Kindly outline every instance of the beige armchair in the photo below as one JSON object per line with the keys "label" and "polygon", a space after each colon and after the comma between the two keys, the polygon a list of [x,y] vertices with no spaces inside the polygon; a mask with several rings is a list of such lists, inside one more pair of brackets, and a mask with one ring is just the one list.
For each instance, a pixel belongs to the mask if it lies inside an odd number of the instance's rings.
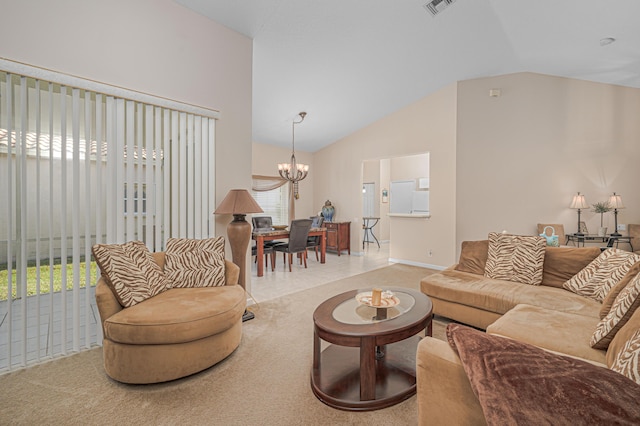
{"label": "beige armchair", "polygon": [[[239,269],[233,262],[225,261],[225,285],[218,287],[172,288],[131,307],[123,307],[103,277],[96,284],[96,300],[100,315],[103,333],[103,349],[104,367],[108,376],[123,383],[140,384],[164,382],[193,374],[212,366],[230,355],[239,345],[242,334],[242,317],[246,304],[246,293],[238,283]],[[165,257],[163,252],[153,253],[154,260],[163,270]]]}
{"label": "beige armchair", "polygon": [[[565,245],[566,243],[564,228],[563,224],[555,224],[537,223],[537,233],[542,234],[545,227],[550,226],[554,228],[556,236],[558,234],[558,240],[560,245]],[[547,228],[547,235],[551,236],[551,230]]]}

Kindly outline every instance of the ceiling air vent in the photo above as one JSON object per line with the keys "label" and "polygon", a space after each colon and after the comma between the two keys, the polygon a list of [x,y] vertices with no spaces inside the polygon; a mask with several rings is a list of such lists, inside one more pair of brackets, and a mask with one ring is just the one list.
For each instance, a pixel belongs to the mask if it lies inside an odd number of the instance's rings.
{"label": "ceiling air vent", "polygon": [[423,5],[423,7],[435,17],[437,15],[447,8],[450,5],[457,0],[434,0],[432,1]]}

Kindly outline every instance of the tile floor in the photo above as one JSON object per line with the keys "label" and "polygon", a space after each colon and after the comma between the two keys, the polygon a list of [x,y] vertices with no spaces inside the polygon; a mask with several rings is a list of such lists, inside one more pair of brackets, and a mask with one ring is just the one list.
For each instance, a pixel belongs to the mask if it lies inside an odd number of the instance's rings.
{"label": "tile floor", "polygon": [[370,244],[365,248],[364,255],[348,255],[346,251],[339,256],[333,252],[327,252],[325,265],[315,260],[315,252],[309,252],[306,270],[295,258],[291,273],[288,269],[288,265],[284,264],[281,253],[277,253],[275,270],[271,272],[271,267],[265,268],[265,273],[263,277],[257,277],[257,267],[252,258],[250,295],[258,303],[348,277],[389,265],[389,244],[381,243],[380,249],[374,244]]}

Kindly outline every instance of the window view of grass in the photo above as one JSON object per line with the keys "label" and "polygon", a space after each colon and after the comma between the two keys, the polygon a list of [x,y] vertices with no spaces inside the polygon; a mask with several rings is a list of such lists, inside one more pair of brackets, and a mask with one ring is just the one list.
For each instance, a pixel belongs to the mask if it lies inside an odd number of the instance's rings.
{"label": "window view of grass", "polygon": [[[27,296],[37,295],[37,268],[33,266],[27,268]],[[50,290],[50,274],[49,265],[40,266],[40,294],[48,294]],[[0,301],[7,300],[8,296],[8,270],[4,269],[0,271]],[[62,269],[60,263],[53,265],[53,292],[59,292],[62,288]],[[73,290],[73,266],[70,261],[66,266],[67,276],[66,290]],[[90,262],[90,286],[96,286],[97,266],[95,262]],[[12,272],[12,298],[18,298],[17,277],[15,268]],[[85,287],[86,283],[85,268],[85,262],[80,262],[80,270],[79,283],[81,288]]]}

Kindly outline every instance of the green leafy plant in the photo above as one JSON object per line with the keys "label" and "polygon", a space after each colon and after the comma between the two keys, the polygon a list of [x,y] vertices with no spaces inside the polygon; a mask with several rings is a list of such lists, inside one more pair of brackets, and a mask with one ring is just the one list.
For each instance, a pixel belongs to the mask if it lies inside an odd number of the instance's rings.
{"label": "green leafy plant", "polygon": [[593,206],[593,210],[592,211],[601,215],[601,225],[599,226],[603,227],[603,214],[608,212],[612,210],[612,208],[607,200],[602,202],[598,202],[592,205]]}

